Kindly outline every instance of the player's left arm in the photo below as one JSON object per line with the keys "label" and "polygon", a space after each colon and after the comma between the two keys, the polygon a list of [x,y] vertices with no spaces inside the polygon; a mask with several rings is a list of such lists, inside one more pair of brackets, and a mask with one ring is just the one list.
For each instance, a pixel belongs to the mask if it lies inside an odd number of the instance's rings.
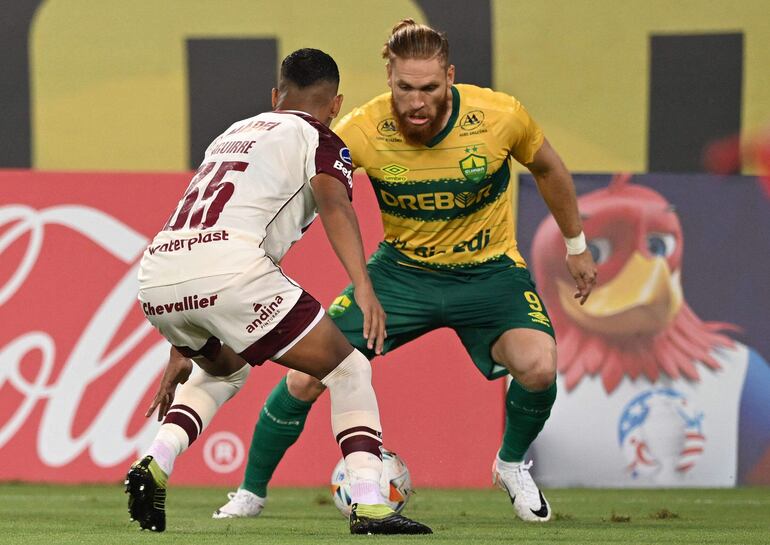
{"label": "player's left arm", "polygon": [[[545,137],[541,146],[534,155],[533,160],[525,165],[533,175],[541,195],[558,225],[564,237],[568,239],[580,236],[582,232],[582,224],[577,205],[577,201],[573,179],[560,157]],[[566,259],[568,269],[576,283],[577,291],[574,298],[579,298],[581,305],[587,300],[596,282],[597,272],[591,252],[586,248],[581,254],[568,254]]]}

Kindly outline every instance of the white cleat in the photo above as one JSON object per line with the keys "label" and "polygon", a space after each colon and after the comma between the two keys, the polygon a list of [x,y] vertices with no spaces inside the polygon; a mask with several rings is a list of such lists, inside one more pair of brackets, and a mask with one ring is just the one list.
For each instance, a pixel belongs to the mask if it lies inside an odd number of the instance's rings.
{"label": "white cleat", "polygon": [[518,517],[526,522],[547,522],[551,517],[551,510],[549,504],[535,483],[529,471],[532,465],[532,461],[519,463],[505,462],[496,457],[492,467],[493,483],[508,493],[511,502]]}
{"label": "white cleat", "polygon": [[213,513],[212,518],[217,519],[255,517],[260,515],[265,505],[266,499],[255,494],[247,490],[239,488],[236,492],[228,492],[229,501]]}

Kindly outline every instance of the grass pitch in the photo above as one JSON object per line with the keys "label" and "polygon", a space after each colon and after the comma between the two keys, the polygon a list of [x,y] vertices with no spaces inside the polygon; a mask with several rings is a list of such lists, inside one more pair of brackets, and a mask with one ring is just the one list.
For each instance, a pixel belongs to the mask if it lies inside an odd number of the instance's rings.
{"label": "grass pitch", "polygon": [[173,487],[169,491],[166,533],[141,532],[136,523],[130,525],[122,486],[82,485],[77,486],[0,484],[0,543],[9,545],[58,544],[206,544],[227,545],[250,544],[386,543],[479,544],[503,543],[528,544],[558,543],[573,544],[770,544],[770,488],[671,490],[611,490],[559,489],[546,491],[555,516],[548,524],[526,524],[516,519],[505,495],[499,490],[420,490],[411,500],[404,513],[433,527],[433,536],[350,536],[346,522],[335,509],[326,489],[273,489],[266,511],[257,519],[213,520],[210,513],[226,501],[226,489]]}

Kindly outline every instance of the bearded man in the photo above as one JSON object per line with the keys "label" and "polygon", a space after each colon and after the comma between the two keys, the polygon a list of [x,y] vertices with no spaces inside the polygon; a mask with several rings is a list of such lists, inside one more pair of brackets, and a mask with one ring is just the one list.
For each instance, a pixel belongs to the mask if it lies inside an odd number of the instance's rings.
{"label": "bearded man", "polygon": [[[327,311],[351,344],[371,359],[443,326],[454,330],[483,376],[490,380],[509,375],[513,378],[506,396],[506,427],[501,447],[493,464],[493,480],[508,493],[518,517],[526,521],[543,522],[550,520],[551,508],[529,473],[531,462],[524,462],[524,455],[547,421],[556,396],[556,346],[550,320],[515,240],[515,212],[512,201],[511,166],[513,159],[530,170],[566,242],[566,265],[577,289],[575,295],[583,304],[596,282],[596,267],[586,245],[571,175],[524,107],[513,96],[470,85],[454,85],[455,67],[449,63],[449,44],[444,34],[406,18],[396,25],[383,49],[390,91],[351,111],[334,129],[349,147],[353,166],[366,169],[381,210],[385,238],[368,262],[368,271],[386,314],[387,339],[363,338],[364,317],[355,299],[354,285],[345,289]],[[268,482],[282,456],[300,435],[311,405],[326,388],[317,378],[291,370],[269,396],[255,430],[244,482],[228,503],[214,513],[214,519],[258,515],[264,507]],[[440,371],[443,362],[429,362]]]}

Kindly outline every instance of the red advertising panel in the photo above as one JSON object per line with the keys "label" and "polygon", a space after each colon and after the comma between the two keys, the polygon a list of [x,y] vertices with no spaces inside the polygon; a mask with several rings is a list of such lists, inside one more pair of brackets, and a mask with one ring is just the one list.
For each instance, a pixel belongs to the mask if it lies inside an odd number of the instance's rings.
{"label": "red advertising panel", "polygon": [[[120,480],[129,464],[151,442],[159,423],[143,417],[166,359],[168,346],[146,321],[136,300],[138,260],[150,239],[162,227],[188,183],[189,173],[136,174],[116,173],[47,173],[7,171],[0,173],[0,471],[1,480],[76,482]],[[486,486],[503,425],[503,381],[489,383],[478,374],[453,332],[441,329],[376,361],[373,372],[383,420],[385,446],[399,453],[409,465],[416,486]],[[175,464],[174,483],[234,485],[240,483],[253,427],[265,398],[285,370],[270,362],[253,370],[245,388],[222,408],[208,429]],[[331,433],[327,395],[312,410],[304,433],[279,467],[273,483],[277,485],[326,485],[339,454]],[[285,258],[284,270],[326,305],[347,283],[318,222]],[[355,200],[368,252],[373,251],[381,234],[379,215],[366,179],[358,176]]]}

